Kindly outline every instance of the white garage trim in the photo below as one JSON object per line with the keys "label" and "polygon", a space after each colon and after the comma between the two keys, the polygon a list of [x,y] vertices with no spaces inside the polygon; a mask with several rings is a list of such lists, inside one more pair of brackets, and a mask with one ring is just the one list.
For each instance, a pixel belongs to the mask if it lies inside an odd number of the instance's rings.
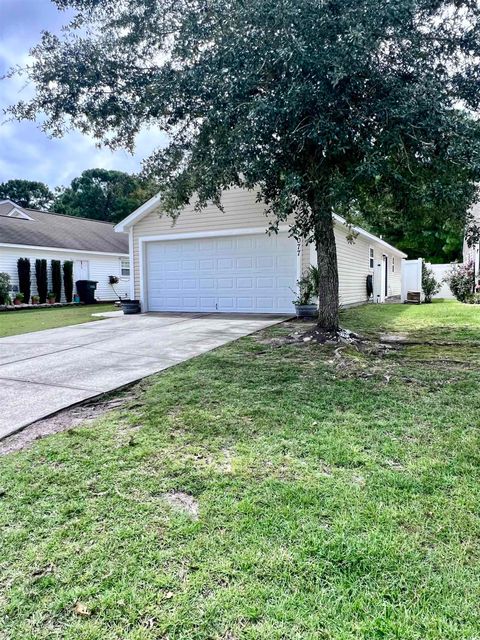
{"label": "white garage trim", "polygon": [[[143,310],[148,312],[148,297],[146,277],[147,273],[146,248],[147,243],[163,241],[183,240],[234,236],[239,236],[265,234],[265,227],[250,227],[252,228],[223,229],[201,232],[192,232],[146,236],[142,236],[138,238],[139,253],[140,277],[140,302]],[[297,261],[296,276],[298,280],[301,275],[301,253],[297,249]],[[289,225],[280,225],[277,232],[283,234],[289,231]]]}
{"label": "white garage trim", "polygon": [[129,254],[130,276],[130,291],[129,293],[131,301],[135,298],[135,276],[134,253],[134,244],[133,227],[130,227],[128,232],[129,236]]}

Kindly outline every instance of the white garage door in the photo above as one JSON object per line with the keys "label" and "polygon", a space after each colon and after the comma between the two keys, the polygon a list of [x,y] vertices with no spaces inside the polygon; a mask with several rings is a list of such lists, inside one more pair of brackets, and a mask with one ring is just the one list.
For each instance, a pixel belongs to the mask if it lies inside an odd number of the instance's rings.
{"label": "white garage door", "polygon": [[265,313],[291,313],[294,309],[292,304],[297,276],[297,243],[284,232],[272,237],[263,234],[151,242],[146,243],[146,291],[148,311],[177,311]]}

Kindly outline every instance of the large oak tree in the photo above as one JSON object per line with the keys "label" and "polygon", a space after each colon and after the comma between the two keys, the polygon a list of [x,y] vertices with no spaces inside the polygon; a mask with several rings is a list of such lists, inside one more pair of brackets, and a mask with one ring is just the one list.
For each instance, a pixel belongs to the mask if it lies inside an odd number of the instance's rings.
{"label": "large oak tree", "polygon": [[72,125],[111,146],[133,146],[136,133],[147,123],[168,132],[171,144],[148,159],[147,168],[161,179],[164,207],[173,215],[196,194],[200,208],[210,199],[220,202],[221,191],[235,185],[255,189],[266,204],[271,228],[289,218],[293,235],[316,243],[319,272],[320,325],[329,331],[338,329],[338,276],[332,215],[335,210],[353,219],[358,213],[378,224],[394,215],[397,222],[421,215],[425,224],[465,219],[465,212],[475,196],[474,182],[478,177],[479,132],[475,116],[479,106],[480,8],[475,0],[188,0],[54,0],[59,7],[79,10],[69,32],[59,37],[46,33],[33,52],[34,61],[28,72],[38,88],[33,101],[19,104],[12,110],[18,118],[33,118],[44,112],[43,128],[58,135]]}
{"label": "large oak tree", "polygon": [[53,207],[54,211],[62,214],[90,218],[115,223],[119,222],[146,201],[158,190],[152,182],[141,180],[138,176],[119,171],[96,168],[83,171],[81,175],[73,179],[69,187],[59,189]]}

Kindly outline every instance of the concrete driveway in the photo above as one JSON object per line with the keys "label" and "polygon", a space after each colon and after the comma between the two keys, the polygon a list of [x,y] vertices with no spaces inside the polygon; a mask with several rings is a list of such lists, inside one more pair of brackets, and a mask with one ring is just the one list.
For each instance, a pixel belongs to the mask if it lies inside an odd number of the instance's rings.
{"label": "concrete driveway", "polygon": [[0,439],[40,419],[76,403],[123,386],[261,329],[285,320],[285,317],[208,314],[147,314],[145,315],[122,316],[85,324],[24,334],[0,339]]}

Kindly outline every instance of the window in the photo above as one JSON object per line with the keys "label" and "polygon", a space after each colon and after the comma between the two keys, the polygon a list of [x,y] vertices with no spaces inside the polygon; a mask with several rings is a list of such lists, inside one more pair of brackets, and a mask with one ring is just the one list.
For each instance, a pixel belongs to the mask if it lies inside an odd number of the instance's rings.
{"label": "window", "polygon": [[372,269],[374,268],[374,250],[371,246],[369,249],[369,268]]}
{"label": "window", "polygon": [[395,258],[392,256],[391,260],[392,272],[393,274],[395,271]]}
{"label": "window", "polygon": [[129,277],[130,275],[130,265],[129,258],[122,258],[121,261],[121,276],[125,277]]}

